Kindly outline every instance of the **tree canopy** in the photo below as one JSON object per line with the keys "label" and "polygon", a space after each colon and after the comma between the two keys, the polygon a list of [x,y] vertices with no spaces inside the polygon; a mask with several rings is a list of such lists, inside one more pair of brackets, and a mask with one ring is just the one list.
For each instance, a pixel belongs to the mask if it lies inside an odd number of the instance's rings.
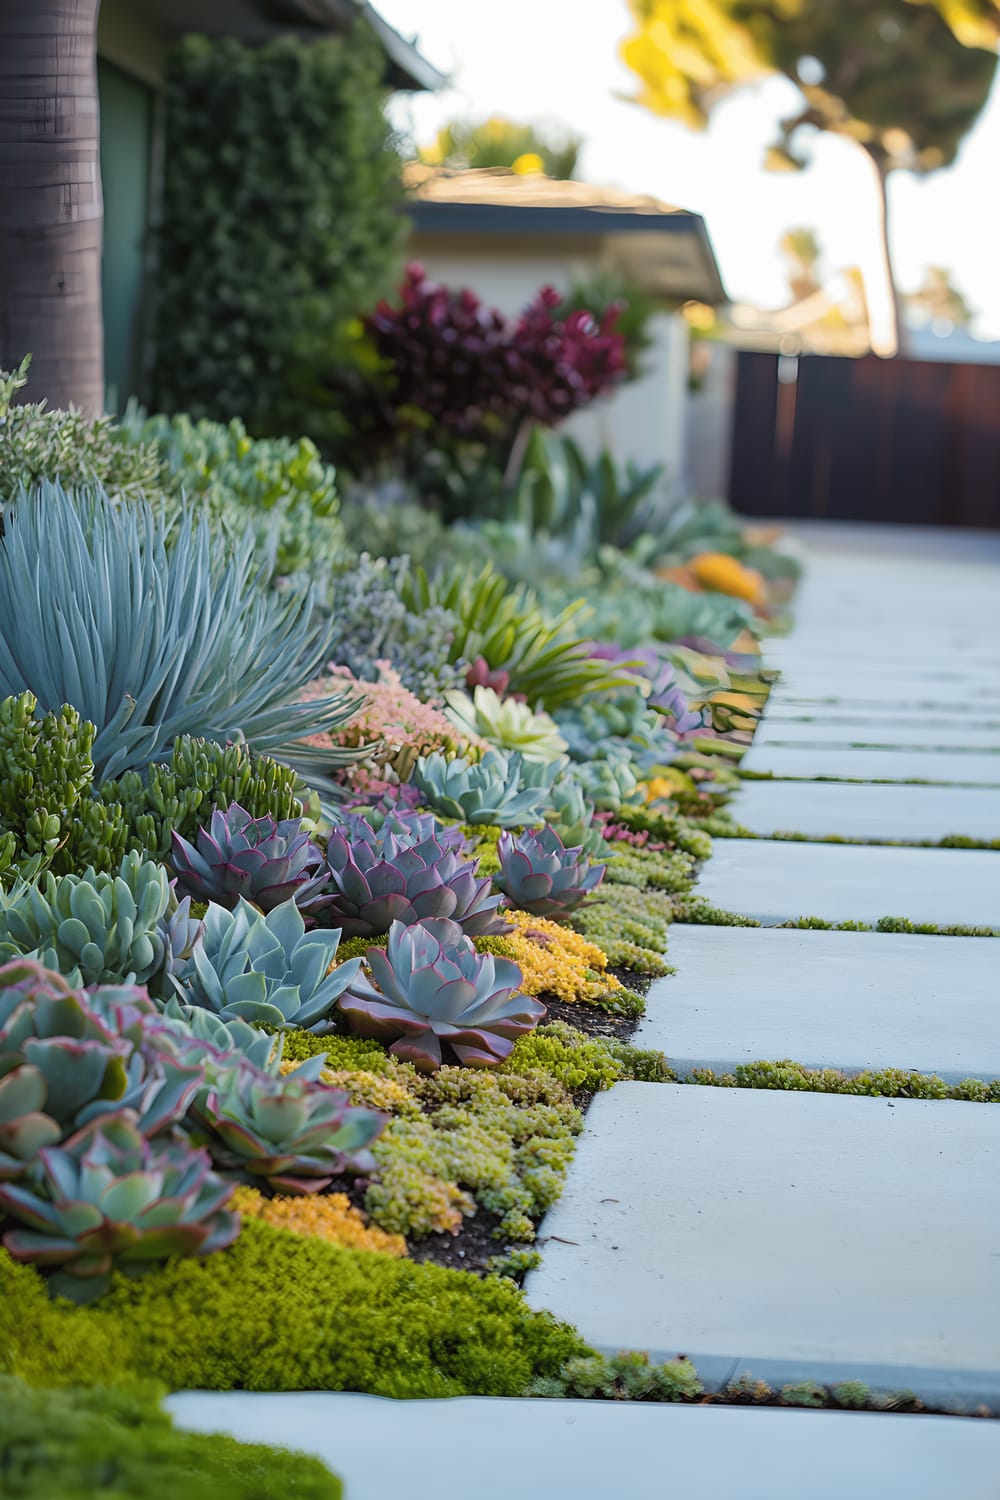
{"label": "tree canopy", "polygon": [[456,120],[445,125],[439,132],[433,144],[421,152],[421,159],[429,164],[466,168],[508,167],[521,172],[543,172],[550,177],[564,179],[573,177],[582,141],[578,138],[560,130],[548,130],[539,125],[518,123],[500,116],[494,116],[482,121]]}

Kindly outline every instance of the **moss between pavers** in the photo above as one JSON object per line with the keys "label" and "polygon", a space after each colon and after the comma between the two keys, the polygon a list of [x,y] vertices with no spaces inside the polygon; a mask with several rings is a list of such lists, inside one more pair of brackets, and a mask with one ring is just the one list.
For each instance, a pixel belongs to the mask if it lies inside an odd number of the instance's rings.
{"label": "moss between pavers", "polygon": [[731,1073],[719,1074],[710,1069],[694,1069],[683,1082],[718,1087],[802,1091],[850,1095],[921,1099],[943,1099],[993,1103],[1000,1102],[1000,1080],[966,1079],[956,1085],[949,1085],[936,1075],[909,1070],[890,1068],[847,1073],[832,1068],[814,1069],[790,1060],[762,1061],[738,1065]]}

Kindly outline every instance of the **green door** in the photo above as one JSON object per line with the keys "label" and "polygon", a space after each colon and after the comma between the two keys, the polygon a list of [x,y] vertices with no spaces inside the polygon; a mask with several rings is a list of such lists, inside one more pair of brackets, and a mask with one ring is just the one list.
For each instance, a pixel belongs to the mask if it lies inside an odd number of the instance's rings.
{"label": "green door", "polygon": [[108,410],[120,412],[139,388],[143,320],[144,274],[150,200],[151,155],[153,138],[154,98],[152,89],[101,58],[98,67],[100,107],[101,160],[104,200],[104,242],[102,280]]}

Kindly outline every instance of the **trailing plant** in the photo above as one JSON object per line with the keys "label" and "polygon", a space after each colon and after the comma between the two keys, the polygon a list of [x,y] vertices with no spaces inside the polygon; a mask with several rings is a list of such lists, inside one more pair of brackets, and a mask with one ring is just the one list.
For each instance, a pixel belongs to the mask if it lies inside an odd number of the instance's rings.
{"label": "trailing plant", "polygon": [[[179,734],[200,734],[220,742],[241,740],[305,768],[315,765],[317,753],[296,743],[304,736],[339,726],[356,706],[348,693],[310,704],[296,701],[296,692],[326,660],[329,632],[315,621],[313,591],[298,585],[279,595],[255,587],[252,536],[221,549],[207,521],[184,514],[171,537],[168,519],[143,502],[118,503],[99,488],[75,493],[47,483],[18,504],[0,548],[0,694],[32,692],[45,712],[69,702],[97,728],[91,755],[99,778],[145,767],[168,752]],[[350,762],[355,753],[338,749],[333,763]]]}
{"label": "trailing plant", "polygon": [[325,447],[345,426],[337,407],[323,388],[328,370],[341,351],[351,361],[345,326],[393,284],[402,237],[400,162],[383,110],[385,54],[366,21],[360,18],[348,34],[299,40],[289,34],[255,48],[227,39],[186,38],[168,59],[167,141],[159,264],[155,400],[159,410],[227,420],[239,412],[251,433],[308,432]]}
{"label": "trailing plant", "polygon": [[390,928],[386,949],[370,948],[366,959],[375,984],[354,975],[339,1002],[340,1010],[357,1033],[391,1042],[390,1053],[410,1061],[425,1071],[441,1066],[444,1045],[460,1062],[476,1066],[494,1066],[510,1054],[517,1037],[531,1030],[545,1014],[545,1007],[517,992],[522,975],[516,963],[479,953],[457,924],[446,919],[432,919],[409,928],[395,921]]}

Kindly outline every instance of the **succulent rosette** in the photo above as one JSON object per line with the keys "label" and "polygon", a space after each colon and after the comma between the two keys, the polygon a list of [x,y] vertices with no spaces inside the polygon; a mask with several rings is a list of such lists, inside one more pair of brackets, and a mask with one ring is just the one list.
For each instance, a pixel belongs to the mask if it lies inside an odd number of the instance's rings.
{"label": "succulent rosette", "polygon": [[549,824],[537,832],[528,830],[516,835],[501,833],[497,848],[501,871],[495,881],[513,907],[537,917],[561,919],[580,906],[600,884],[606,871],[606,865],[592,865],[581,847],[567,848],[556,830]]}
{"label": "succulent rosette", "polygon": [[525,703],[512,698],[503,698],[490,686],[476,685],[470,694],[455,690],[445,692],[446,716],[464,734],[483,739],[499,748],[518,752],[525,761],[551,762],[560,759],[568,748],[551,716],[544,712],[535,712]]}
{"label": "succulent rosette", "polygon": [[519,754],[491,749],[477,763],[458,757],[448,760],[438,752],[419,760],[413,774],[413,784],[432,809],[466,823],[508,827],[522,827],[541,820],[541,810],[558,768],[558,763],[525,763]]}
{"label": "succulent rosette", "polygon": [[329,892],[312,910],[327,925],[339,927],[346,938],[376,936],[388,932],[394,920],[409,926],[426,918],[451,918],[470,936],[497,935],[510,929],[497,911],[501,899],[493,895],[490,877],[477,878],[475,861],[465,861],[452,849],[444,848],[435,836],[420,837],[417,829],[402,828],[396,833],[388,821],[377,834],[371,829],[355,838],[336,830],[330,838],[327,855]]}
{"label": "succulent rosette", "polygon": [[516,962],[479,953],[455,921],[433,919],[414,926],[392,923],[386,949],[369,948],[367,958],[374,985],[361,974],[340,998],[339,1006],[355,1033],[389,1043],[389,1052],[430,1073],[445,1062],[445,1050],[460,1063],[481,1067],[497,1066],[510,1054],[517,1038],[531,1031],[546,1013],[544,1005],[517,992],[523,976]]}
{"label": "succulent rosette", "polygon": [[207,1145],[217,1165],[250,1181],[266,1179],[272,1187],[288,1193],[311,1193],[326,1188],[336,1175],[371,1171],[376,1163],[367,1148],[384,1127],[386,1117],[378,1111],[351,1104],[346,1093],[296,1073],[283,1077],[271,1077],[243,1064],[222,1069],[194,1107],[192,1116],[208,1135]]}
{"label": "succulent rosette", "polygon": [[224,1209],[235,1185],[214,1175],[208,1153],[175,1141],[148,1142],[139,1131],[133,1112],[122,1111],[92,1122],[61,1145],[41,1149],[29,1179],[0,1185],[0,1210],[17,1224],[3,1235],[4,1248],[16,1260],[55,1270],[49,1281],[50,1291],[83,1303],[103,1294],[114,1266],[137,1273],[174,1255],[205,1255],[231,1244],[239,1232],[239,1216]]}
{"label": "succulent rosette", "polygon": [[213,901],[231,909],[241,897],[266,912],[292,897],[301,906],[322,886],[322,876],[316,874],[323,862],[322,851],[303,829],[301,818],[277,822],[270,816],[255,818],[235,801],[224,811],[213,811],[209,828],[198,828],[194,845],[173,830],[171,858],[178,894],[202,902]]}

